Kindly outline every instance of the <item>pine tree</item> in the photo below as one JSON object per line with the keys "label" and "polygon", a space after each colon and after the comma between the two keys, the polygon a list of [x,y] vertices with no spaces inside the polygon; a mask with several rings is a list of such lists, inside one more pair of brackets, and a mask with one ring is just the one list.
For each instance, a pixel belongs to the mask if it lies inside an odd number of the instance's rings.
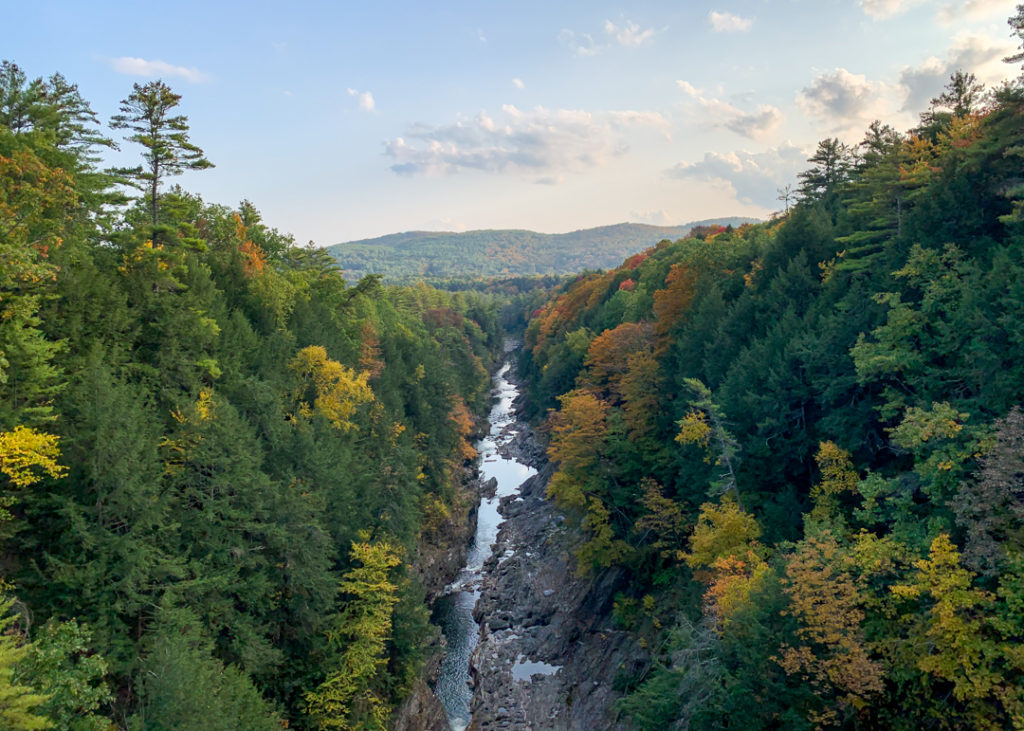
{"label": "pine tree", "polygon": [[160,183],[167,177],[181,174],[187,170],[202,170],[213,166],[203,155],[203,151],[189,141],[187,118],[183,115],[169,116],[182,97],[174,92],[160,80],[143,85],[135,84],[132,93],[121,102],[121,113],[112,117],[110,124],[111,128],[131,131],[125,139],[143,145],[145,165],[115,170],[127,183],[142,190],[147,189],[154,229],[158,224],[158,195]]}

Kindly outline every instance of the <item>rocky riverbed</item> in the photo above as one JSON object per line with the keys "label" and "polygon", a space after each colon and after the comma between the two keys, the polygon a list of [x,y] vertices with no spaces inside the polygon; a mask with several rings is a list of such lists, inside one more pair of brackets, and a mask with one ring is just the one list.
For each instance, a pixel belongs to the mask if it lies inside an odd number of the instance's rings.
{"label": "rocky riverbed", "polygon": [[491,556],[485,563],[474,616],[480,625],[480,639],[469,660],[473,686],[471,729],[604,729],[618,726],[612,706],[621,694],[613,689],[618,674],[635,672],[644,662],[644,652],[632,645],[626,633],[613,629],[611,618],[613,599],[626,577],[616,569],[593,577],[576,577],[572,549],[579,537],[566,524],[566,518],[544,495],[552,469],[531,430],[519,421],[508,426],[510,439],[499,440],[499,454],[534,467],[539,472],[520,486],[519,494],[501,498],[499,510],[504,518]]}

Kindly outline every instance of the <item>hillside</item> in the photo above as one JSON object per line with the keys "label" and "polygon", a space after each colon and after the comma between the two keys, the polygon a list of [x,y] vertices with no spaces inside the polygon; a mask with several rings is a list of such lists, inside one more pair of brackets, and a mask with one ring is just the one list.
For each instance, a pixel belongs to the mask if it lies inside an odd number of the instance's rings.
{"label": "hillside", "polygon": [[726,217],[693,222],[677,226],[660,226],[626,223],[558,234],[547,234],[524,230],[483,230],[464,232],[436,232],[414,231],[337,244],[327,248],[343,268],[346,280],[352,283],[368,273],[383,273],[388,281],[424,278],[479,277],[579,272],[588,269],[605,269],[615,267],[626,257],[666,239],[673,240],[686,236],[693,227],[713,224],[736,226],[756,219],[737,217]]}

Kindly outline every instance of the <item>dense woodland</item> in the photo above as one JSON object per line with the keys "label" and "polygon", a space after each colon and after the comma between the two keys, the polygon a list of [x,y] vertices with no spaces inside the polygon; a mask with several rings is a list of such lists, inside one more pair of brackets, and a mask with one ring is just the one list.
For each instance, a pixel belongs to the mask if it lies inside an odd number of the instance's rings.
{"label": "dense woodland", "polygon": [[[1024,729],[1024,233],[1024,84],[1019,80],[985,92],[971,75],[957,72],[914,130],[902,133],[875,122],[857,146],[823,140],[800,179],[797,203],[772,222],[659,243],[609,272],[583,275],[533,315],[521,360],[537,417],[545,417],[555,472],[547,490],[583,531],[575,552],[579,573],[625,567],[629,578],[615,602],[615,620],[651,652],[648,666],[621,668],[619,722],[642,728]],[[1024,5],[1010,24],[1024,40]]]}
{"label": "dense woodland", "polygon": [[627,256],[665,238],[674,239],[686,235],[693,226],[716,223],[738,225],[755,219],[733,217],[698,222],[677,226],[658,226],[628,223],[557,234],[549,234],[523,230],[490,230],[459,232],[433,232],[415,231],[344,243],[328,247],[345,271],[356,278],[373,273],[382,274],[387,282],[425,281],[442,286],[450,279],[503,278],[575,273],[590,269],[606,269],[615,267]]}
{"label": "dense woodland", "polygon": [[375,276],[349,287],[331,256],[267,227],[248,201],[233,209],[208,203],[167,182],[176,173],[210,166],[176,109],[179,97],[161,82],[134,87],[110,126],[143,161],[136,169],[102,170],[97,153],[113,144],[74,85],[59,75],[31,80],[12,62],[0,66],[0,573],[0,727],[7,729],[181,729],[380,728],[417,677],[434,630],[411,564],[461,506],[458,483],[473,453],[469,441],[475,417],[490,405],[489,368],[501,345],[497,309],[485,295],[382,286]]}
{"label": "dense woodland", "polygon": [[[526,328],[520,370],[556,470],[547,489],[576,528],[575,571],[620,574],[614,621],[648,651],[649,663],[621,668],[615,724],[644,728],[1024,729],[1024,81],[986,90],[960,71],[909,132],[873,123],[858,146],[825,139],[810,160],[791,207],[767,224],[699,227],[690,237],[649,247],[608,272],[484,284],[466,278],[442,292],[425,285],[385,287],[377,275],[347,282],[332,256],[266,226],[253,205],[215,206],[169,182],[176,174],[211,166],[176,109],[180,98],[160,81],[134,87],[105,131],[75,86],[62,76],[32,79],[8,61],[0,71],[0,722],[4,729],[382,729],[421,673],[433,638],[416,561],[463,509],[459,483],[471,462],[474,421],[490,404],[488,371],[501,348],[502,326]],[[139,167],[104,170],[100,153],[118,144],[140,153]],[[1010,24],[1024,41],[1024,5]]]}

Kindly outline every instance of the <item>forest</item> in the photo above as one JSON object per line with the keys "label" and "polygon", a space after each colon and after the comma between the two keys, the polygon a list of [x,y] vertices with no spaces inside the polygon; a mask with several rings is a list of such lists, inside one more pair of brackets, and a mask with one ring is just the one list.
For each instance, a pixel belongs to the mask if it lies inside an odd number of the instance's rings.
{"label": "forest", "polygon": [[[487,281],[490,271],[444,271],[445,288],[348,275],[328,250],[298,245],[245,200],[233,207],[206,202],[170,179],[211,167],[178,107],[181,97],[160,81],[134,85],[104,125],[73,83],[58,73],[37,79],[5,60],[0,77],[0,728],[86,731],[388,729],[436,652],[439,630],[430,623],[428,594],[439,589],[423,569],[469,518],[475,439],[491,402],[490,377],[508,334],[522,336],[518,372],[553,471],[546,493],[565,515],[574,571],[582,577],[618,572],[613,621],[646,655],[643,663],[619,668],[609,726],[642,729],[1024,729],[1024,76],[989,90],[960,70],[907,132],[875,121],[854,146],[832,137],[819,143],[784,210],[767,222],[702,226],[631,255],[611,269],[559,277],[547,270]],[[139,154],[136,167],[104,168],[105,152],[120,146]],[[1024,5],[1010,26],[1024,42]]]}
{"label": "forest", "polygon": [[658,226],[628,223],[556,234],[549,234],[523,230],[493,230],[454,232],[410,232],[339,244],[327,247],[347,273],[356,278],[372,273],[383,274],[386,282],[401,283],[424,281],[443,288],[449,280],[469,278],[499,280],[517,277],[575,273],[588,269],[606,269],[615,267],[627,256],[664,238],[674,239],[686,235],[694,226],[715,224],[736,225],[755,220],[741,217],[727,217],[675,226]]}
{"label": "forest", "polygon": [[[268,227],[248,200],[233,208],[208,203],[167,181],[178,173],[212,165],[189,137],[188,119],[175,113],[180,97],[160,81],[134,86],[111,125],[125,140],[108,138],[76,86],[59,74],[32,80],[12,61],[0,66],[0,553],[0,727],[7,729],[256,729],[381,727],[417,678],[435,637],[415,563],[469,507],[463,490],[477,415],[490,406],[490,366],[502,343],[495,298],[472,292],[446,293],[425,286],[385,287],[373,276],[348,286],[332,256]],[[140,153],[138,168],[101,169],[101,151],[120,143]]]}
{"label": "forest", "polygon": [[[799,178],[796,202],[772,221],[658,243],[608,272],[581,275],[531,316],[521,357],[535,419],[543,419],[556,472],[546,488],[582,532],[573,552],[580,575],[623,566],[630,581],[615,598],[615,621],[649,651],[649,663],[620,669],[617,724],[642,729],[994,729],[1024,728],[1024,271],[1024,87],[1019,80],[985,91],[971,74],[956,72],[914,129],[902,133],[876,121],[856,146],[824,139]],[[1024,5],[1013,25],[1024,35]]]}

